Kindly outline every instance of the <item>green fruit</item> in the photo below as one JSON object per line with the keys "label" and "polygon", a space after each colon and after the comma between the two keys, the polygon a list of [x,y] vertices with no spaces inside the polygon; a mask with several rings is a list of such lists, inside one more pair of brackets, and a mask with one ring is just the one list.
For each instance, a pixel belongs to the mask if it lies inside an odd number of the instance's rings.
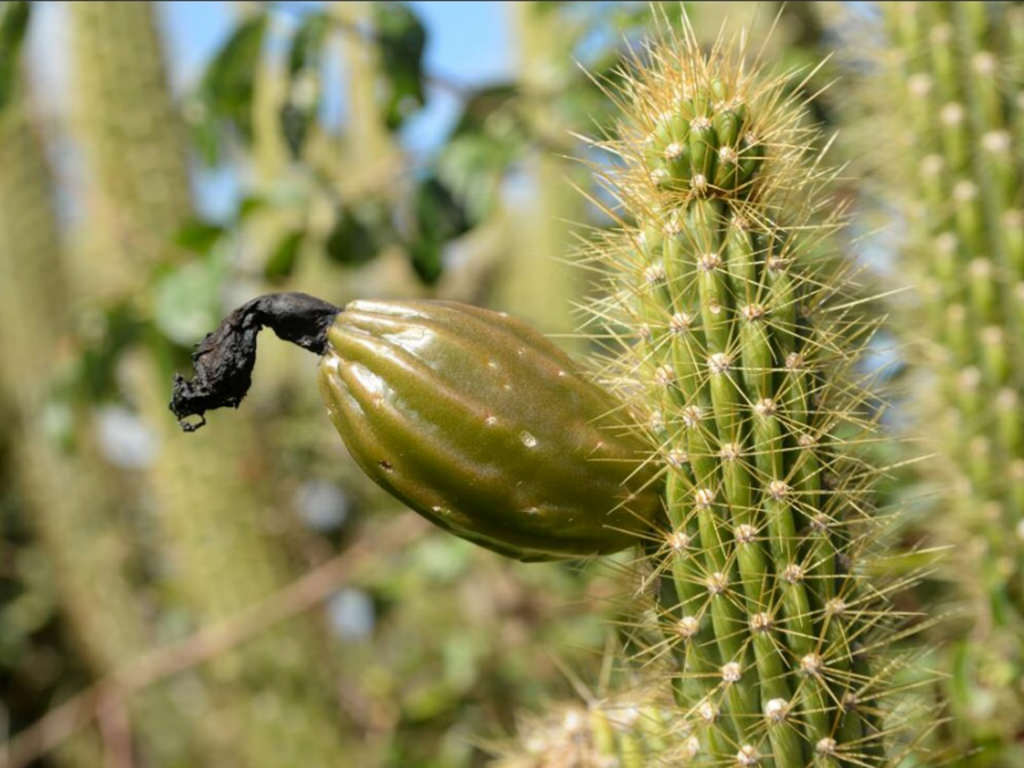
{"label": "green fruit", "polygon": [[542,560],[614,552],[635,543],[661,509],[655,471],[645,460],[651,449],[631,430],[631,417],[613,397],[578,373],[570,359],[542,335],[507,315],[451,302],[423,301],[354,301],[338,314],[327,331],[327,346],[320,368],[320,387],[332,420],[353,457],[375,482],[439,526],[485,547],[522,560]]}
{"label": "green fruit", "polygon": [[203,427],[207,410],[239,405],[250,387],[259,329],[269,326],[279,337],[322,356],[319,383],[331,417],[354,458],[377,483],[429,519],[456,534],[498,552],[527,561],[611,553],[637,542],[661,510],[659,473],[650,460],[651,450],[623,404],[577,372],[571,360],[538,332],[506,315],[452,302],[430,301],[355,301],[344,310],[303,293],[275,293],[254,298],[232,312],[197,347],[193,355],[194,378],[175,377],[170,408],[186,433]]}

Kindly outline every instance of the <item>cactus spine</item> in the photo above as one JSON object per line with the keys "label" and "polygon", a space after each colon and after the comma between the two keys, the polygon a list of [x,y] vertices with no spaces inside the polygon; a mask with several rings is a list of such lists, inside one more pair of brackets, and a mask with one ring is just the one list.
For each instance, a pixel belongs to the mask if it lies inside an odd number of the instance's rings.
{"label": "cactus spine", "polygon": [[870,413],[851,368],[865,339],[865,328],[841,301],[847,282],[844,268],[827,246],[842,217],[826,191],[833,174],[821,166],[799,104],[786,91],[790,78],[770,76],[748,61],[743,39],[732,45],[721,40],[705,55],[688,28],[654,43],[638,56],[617,98],[624,112],[619,139],[598,143],[621,161],[606,175],[625,215],[619,231],[601,238],[584,258],[607,273],[607,294],[592,305],[594,332],[614,340],[606,378],[647,417],[656,448],[649,459],[664,471],[669,527],[651,541],[661,639],[654,651],[671,661],[679,734],[668,761],[686,759],[695,764],[792,767],[888,764],[882,736],[893,724],[883,722],[884,675],[870,673],[866,658],[891,620],[882,587],[862,584],[863,550],[876,528],[868,489],[873,471],[856,458],[854,446],[870,438]]}
{"label": "cactus spine", "polygon": [[974,764],[1018,765],[1024,756],[1014,744],[1022,724],[1022,691],[1008,682],[1019,679],[1024,663],[1024,648],[1019,640],[1024,610],[1021,543],[1024,538],[1024,434],[1019,412],[1024,375],[1020,344],[1024,327],[1024,203],[1020,185],[1024,164],[1024,12],[1008,4],[900,4],[889,9],[888,19],[900,62],[890,74],[898,79],[899,102],[884,106],[913,130],[901,176],[914,182],[893,188],[914,203],[904,208],[912,228],[906,246],[905,268],[917,273],[930,322],[924,351],[939,394],[932,404],[944,428],[935,446],[943,477],[955,477],[947,508],[937,518],[937,539],[958,544],[968,530],[973,544],[953,551],[962,597],[969,599],[973,639],[959,648],[950,692],[963,746],[991,745],[973,758]]}

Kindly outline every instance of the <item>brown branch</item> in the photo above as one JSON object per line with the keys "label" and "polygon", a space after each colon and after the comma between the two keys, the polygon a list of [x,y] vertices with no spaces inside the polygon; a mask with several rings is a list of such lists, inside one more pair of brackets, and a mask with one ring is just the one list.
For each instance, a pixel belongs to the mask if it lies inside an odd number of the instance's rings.
{"label": "brown branch", "polygon": [[109,694],[98,709],[96,714],[104,750],[104,768],[134,768],[133,756],[132,729],[125,699],[120,691],[108,689]]}
{"label": "brown branch", "polygon": [[401,515],[375,536],[362,536],[344,552],[259,602],[216,624],[203,628],[182,641],[151,650],[121,667],[53,709],[0,747],[0,764],[8,768],[21,768],[60,745],[75,732],[103,714],[106,708],[123,702],[133,693],[214,657],[261,633],[277,623],[310,609],[331,595],[340,584],[351,580],[384,555],[402,549],[424,533],[429,525],[412,512]]}

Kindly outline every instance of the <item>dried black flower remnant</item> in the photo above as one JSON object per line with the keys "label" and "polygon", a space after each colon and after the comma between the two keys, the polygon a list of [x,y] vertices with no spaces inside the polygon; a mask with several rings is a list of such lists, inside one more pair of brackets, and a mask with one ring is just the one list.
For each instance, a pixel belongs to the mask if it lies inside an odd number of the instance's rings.
{"label": "dried black flower remnant", "polygon": [[[262,327],[270,327],[279,338],[296,344],[316,354],[321,354],[325,351],[327,329],[341,308],[303,293],[291,292],[262,295],[246,303],[227,316],[218,327],[200,342],[192,356],[195,375],[190,381],[179,374],[175,375],[170,406],[184,432],[194,431],[205,424],[204,413],[208,410],[228,406],[237,408],[251,386],[251,374],[255,361],[257,336]],[[200,421],[188,421],[189,416],[198,416]]]}

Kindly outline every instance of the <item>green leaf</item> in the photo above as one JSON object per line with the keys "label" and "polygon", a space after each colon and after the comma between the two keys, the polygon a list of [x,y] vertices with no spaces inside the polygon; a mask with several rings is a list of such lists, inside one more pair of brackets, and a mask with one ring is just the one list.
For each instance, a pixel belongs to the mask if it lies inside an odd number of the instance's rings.
{"label": "green leaf", "polygon": [[5,4],[5,10],[0,18],[0,109],[4,108],[11,99],[16,85],[20,52],[27,28],[30,14],[30,5],[26,2],[14,2]]}
{"label": "green leaf", "polygon": [[443,251],[447,242],[469,231],[471,223],[465,208],[442,181],[434,175],[421,180],[413,192],[412,206],[416,227],[413,240],[407,248],[412,267],[422,282],[433,285],[443,273]]}
{"label": "green leaf", "polygon": [[221,138],[219,128],[215,120],[211,118],[204,102],[200,99],[194,99],[186,106],[185,115],[191,140],[204,164],[209,167],[219,165],[221,158]]}
{"label": "green leaf", "polygon": [[302,70],[318,66],[322,52],[328,26],[328,19],[325,13],[310,13],[305,16],[292,39],[288,55],[288,68],[289,76],[293,77]]}
{"label": "green leaf", "polygon": [[337,212],[334,225],[325,242],[325,253],[330,260],[338,264],[353,265],[365,263],[371,260],[377,255],[378,245],[372,229],[349,208],[341,207]]}
{"label": "green leaf", "polygon": [[437,176],[465,205],[469,219],[475,222],[484,219],[493,208],[501,181],[511,166],[521,158],[529,138],[529,130],[520,112],[520,91],[514,83],[504,83],[476,90],[465,103],[462,115],[437,160]]}
{"label": "green leaf", "polygon": [[479,221],[485,218],[494,207],[498,197],[499,186],[507,170],[517,156],[517,148],[497,142],[482,134],[468,133],[450,140],[443,148],[437,160],[437,176],[466,204],[468,217],[473,221]]}
{"label": "green leaf", "polygon": [[288,92],[285,102],[279,107],[279,121],[282,132],[293,159],[299,160],[310,127],[319,113],[321,90],[321,58],[328,25],[326,13],[311,13],[304,18],[292,39],[288,55],[288,73],[289,77]]}
{"label": "green leaf", "polygon": [[267,14],[260,13],[245,20],[237,27],[208,65],[200,84],[199,93],[211,116],[234,127],[246,142],[252,139],[252,102],[256,76],[259,70],[267,24]]}
{"label": "green leaf", "polygon": [[[501,83],[475,90],[464,102],[461,117],[452,132],[452,137],[473,133],[487,133],[488,118],[499,112],[515,114],[520,90],[516,83]],[[520,129],[522,128],[521,121],[517,120]]]}
{"label": "green leaf", "polygon": [[199,219],[191,219],[181,226],[174,236],[174,242],[181,247],[200,254],[205,254],[220,238],[226,231],[224,227]]}
{"label": "green leaf", "polygon": [[40,428],[47,439],[62,452],[69,453],[74,450],[76,441],[76,424],[75,415],[70,398],[63,392],[51,392],[43,403],[40,421]]}
{"label": "green leaf", "polygon": [[250,194],[243,197],[239,204],[236,214],[237,220],[243,220],[249,217],[253,213],[267,207],[268,202],[264,197]]}
{"label": "green leaf", "polygon": [[415,189],[413,201],[419,236],[425,239],[443,241],[460,236],[471,228],[469,217],[464,207],[460,204],[447,186],[437,176],[430,176],[419,183]]}
{"label": "green leaf", "polygon": [[206,261],[193,261],[174,268],[159,278],[154,287],[154,324],[163,335],[177,344],[188,345],[198,342],[210,328],[216,327],[220,319],[220,300],[221,270],[218,263],[213,259]]}
{"label": "green leaf", "polygon": [[393,227],[391,202],[377,198],[369,198],[360,201],[352,207],[355,214],[372,232],[378,251],[398,239]]}
{"label": "green leaf", "polygon": [[129,302],[119,302],[104,310],[95,341],[85,344],[80,354],[74,376],[73,389],[82,397],[90,401],[99,401],[116,395],[116,369],[122,353],[140,340],[145,324]]}
{"label": "green leaf", "polygon": [[312,118],[311,114],[308,110],[300,108],[289,102],[285,102],[280,108],[278,117],[281,130],[290,154],[295,161],[301,158],[302,151]]}
{"label": "green leaf", "polygon": [[426,42],[426,30],[415,15],[406,7],[398,3],[382,3],[373,4],[373,22],[376,40],[380,50],[380,61],[383,79],[379,92],[380,105],[386,126],[392,131],[397,130],[409,115],[424,104],[425,98],[422,70],[422,60]]}
{"label": "green leaf", "polygon": [[432,285],[439,279],[443,272],[443,243],[435,240],[416,240],[409,245],[409,254],[410,262],[419,279],[427,285]]}
{"label": "green leaf", "polygon": [[410,548],[408,555],[410,569],[432,583],[440,585],[453,583],[466,572],[470,565],[472,557],[472,549],[464,540],[453,537],[430,536]]}
{"label": "green leaf", "polygon": [[264,277],[272,283],[281,282],[292,275],[299,256],[302,243],[306,233],[304,229],[296,229],[285,234],[274,248],[264,266]]}

